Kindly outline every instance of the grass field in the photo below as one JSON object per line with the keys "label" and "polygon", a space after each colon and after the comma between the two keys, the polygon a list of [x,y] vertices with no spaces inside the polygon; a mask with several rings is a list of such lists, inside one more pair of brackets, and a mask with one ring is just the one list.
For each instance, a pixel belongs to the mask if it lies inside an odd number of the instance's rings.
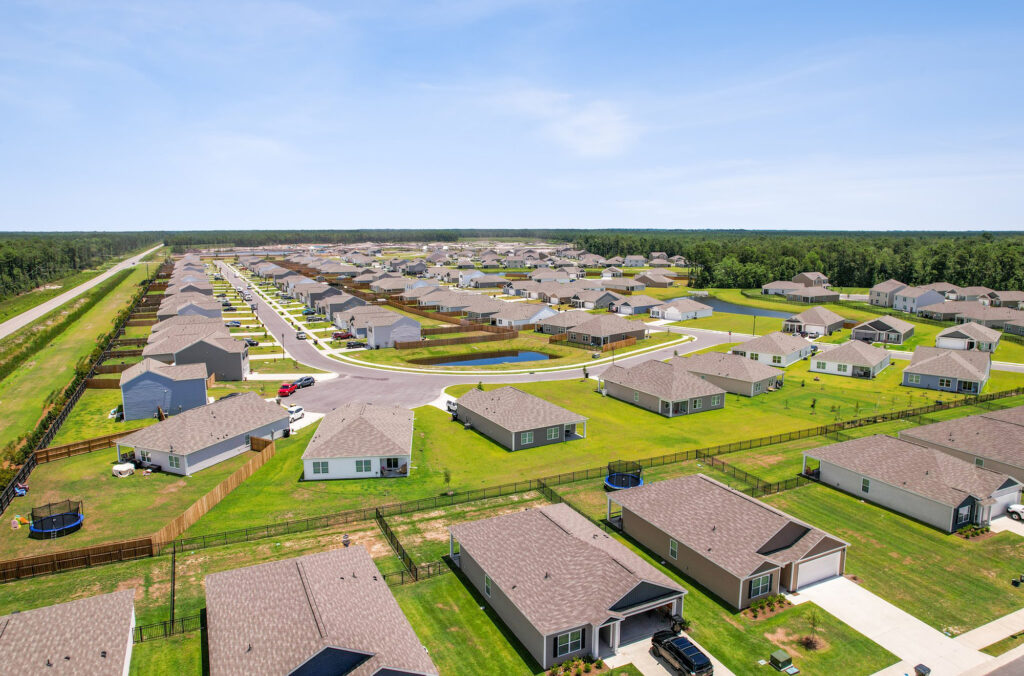
{"label": "grass field", "polygon": [[1012,592],[1007,581],[1020,573],[1020,561],[1024,559],[1024,538],[1005,531],[983,540],[966,540],[942,533],[935,529],[825,486],[814,484],[764,498],[767,502],[850,543],[846,573],[857,576],[866,588],[937,629],[957,635],[1021,608],[1021,595]]}
{"label": "grass field", "polygon": [[1012,649],[1024,644],[1024,630],[1019,632],[997,642],[983,648],[981,652],[994,656],[999,656]]}
{"label": "grass field", "polygon": [[254,373],[269,374],[285,374],[298,373],[309,374],[326,373],[323,371],[298,362],[291,358],[285,358],[283,359],[257,360],[250,361],[250,368]]}
{"label": "grass field", "polygon": [[195,631],[191,633],[168,638],[148,641],[134,645],[132,655],[129,673],[134,676],[147,676],[151,674],[208,674],[208,665],[204,665],[203,648],[204,632]]}
{"label": "grass field", "polygon": [[755,324],[754,316],[716,312],[710,317],[688,320],[671,323],[675,326],[750,334],[756,330],[756,335],[762,335],[781,330],[782,326],[782,319],[771,317],[757,317]]}
{"label": "grass field", "polygon": [[[109,412],[122,403],[120,389],[87,389],[76,405],[55,437],[51,445],[55,446],[72,442],[144,427],[156,422],[156,418],[150,419],[116,422],[108,416]],[[120,374],[111,374],[118,377]]]}

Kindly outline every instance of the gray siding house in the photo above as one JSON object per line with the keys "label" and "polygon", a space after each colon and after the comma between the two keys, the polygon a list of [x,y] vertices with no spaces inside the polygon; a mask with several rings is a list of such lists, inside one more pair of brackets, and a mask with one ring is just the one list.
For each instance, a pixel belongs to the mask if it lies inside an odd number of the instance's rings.
{"label": "gray siding house", "polygon": [[682,616],[685,590],[661,572],[565,504],[556,504],[450,526],[450,557],[529,654],[545,669],[574,657],[608,658],[616,654],[621,646],[649,640],[655,631],[670,627],[672,616]]}
{"label": "gray siding house", "polygon": [[727,392],[742,396],[751,397],[767,393],[783,386],[785,371],[735,354],[709,352],[678,359],[682,361],[687,371],[723,389]]}
{"label": "gray siding house", "polygon": [[380,477],[404,477],[409,475],[414,417],[412,412],[406,409],[362,403],[348,403],[334,409],[325,415],[302,455],[304,480],[356,479]]}
{"label": "gray siding house", "polygon": [[587,418],[512,387],[504,387],[487,391],[472,389],[457,400],[453,419],[481,433],[511,451],[516,451],[585,437]]}
{"label": "gray siding house", "polygon": [[936,335],[936,347],[945,349],[966,350],[975,350],[992,353],[996,350],[1001,338],[1000,331],[972,322],[968,322],[944,329]]}
{"label": "gray siding house", "polygon": [[[895,511],[949,533],[971,524],[986,525],[993,519],[1004,514],[1008,505],[1016,503],[1020,497],[1021,483],[1012,477],[974,464],[933,449],[884,435],[875,435],[809,450],[804,453],[804,472],[816,477],[822,483]],[[807,469],[815,460],[818,465],[816,470]]]}
{"label": "gray siding house", "polygon": [[893,292],[893,308],[900,311],[909,313],[916,314],[920,308],[945,302],[946,298],[938,291],[921,287],[906,287],[897,291]]}
{"label": "gray siding house", "polygon": [[869,291],[869,303],[877,306],[891,308],[894,304],[894,297],[897,292],[907,287],[907,285],[894,279],[889,279],[873,286]]}
{"label": "gray siding house", "polygon": [[989,378],[991,364],[990,353],[968,350],[953,350],[923,346],[915,348],[910,365],[903,370],[902,385],[936,390],[969,394],[980,394]]}
{"label": "gray siding house", "polygon": [[[182,475],[189,475],[207,468],[251,449],[251,438],[276,439],[285,436],[289,430],[289,415],[283,407],[265,401],[253,391],[221,400],[186,411],[121,438],[117,443],[117,459],[132,457],[159,465],[164,472]],[[134,453],[124,454],[124,448],[132,448]]]}
{"label": "gray siding house", "polygon": [[863,322],[854,327],[851,332],[851,339],[872,342],[901,345],[914,334],[915,325],[910,322],[890,316],[885,316]]}
{"label": "gray siding house", "polygon": [[421,340],[421,324],[413,318],[392,312],[386,314],[373,315],[366,318],[366,336],[367,346],[371,348],[383,348],[394,347],[396,342],[408,342]]}
{"label": "gray siding house", "polygon": [[646,361],[631,367],[612,365],[602,374],[602,394],[640,407],[667,417],[682,415],[723,408],[725,404],[725,390],[711,382],[688,372],[685,359],[676,358],[667,362],[655,360]]}
{"label": "gray siding house", "polygon": [[366,305],[366,301],[351,295],[343,294],[324,298],[316,302],[316,310],[321,314],[331,319],[336,313],[343,312],[357,306]]}
{"label": "gray siding house", "polygon": [[120,386],[125,420],[149,419],[157,416],[158,408],[169,416],[207,404],[207,374],[204,364],[194,364],[175,366],[147,358],[121,373]]}

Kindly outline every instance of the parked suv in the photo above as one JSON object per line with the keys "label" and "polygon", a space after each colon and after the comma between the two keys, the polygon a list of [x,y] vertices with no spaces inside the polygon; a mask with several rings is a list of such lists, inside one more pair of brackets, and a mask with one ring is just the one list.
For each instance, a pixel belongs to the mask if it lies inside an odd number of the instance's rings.
{"label": "parked suv", "polygon": [[335,331],[332,335],[332,340],[339,340],[348,339],[353,337],[353,333],[346,331]]}
{"label": "parked suv", "polygon": [[1024,505],[1020,504],[1014,504],[1007,507],[1007,512],[1010,517],[1015,520],[1024,520]]}
{"label": "parked suv", "polygon": [[287,411],[289,415],[289,421],[294,422],[304,417],[304,407],[298,405],[287,407]]}
{"label": "parked suv", "polygon": [[254,347],[259,345],[259,342],[251,338],[247,337],[243,339],[246,346],[250,347]]}
{"label": "parked suv", "polygon": [[346,343],[346,349],[365,348],[367,343],[359,341],[350,341]]}
{"label": "parked suv", "polygon": [[315,379],[311,376],[303,376],[296,380],[293,384],[299,388],[303,388],[311,386],[315,384]]}
{"label": "parked suv", "polygon": [[676,674],[688,676],[713,676],[713,667],[709,658],[686,637],[680,636],[669,630],[663,630],[655,633],[652,638],[652,651],[654,655],[663,659]]}

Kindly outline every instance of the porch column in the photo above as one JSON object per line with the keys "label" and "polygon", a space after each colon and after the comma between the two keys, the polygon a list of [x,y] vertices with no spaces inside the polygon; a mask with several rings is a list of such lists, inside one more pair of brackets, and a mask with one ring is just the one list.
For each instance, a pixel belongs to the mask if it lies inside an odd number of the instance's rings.
{"label": "porch column", "polygon": [[683,604],[683,597],[679,597],[673,601],[672,614],[682,616]]}
{"label": "porch column", "polygon": [[595,660],[599,658],[600,630],[600,625],[592,625],[591,657]]}
{"label": "porch column", "polygon": [[610,644],[613,654],[617,654],[620,641],[620,633],[621,621],[613,624],[610,629]]}

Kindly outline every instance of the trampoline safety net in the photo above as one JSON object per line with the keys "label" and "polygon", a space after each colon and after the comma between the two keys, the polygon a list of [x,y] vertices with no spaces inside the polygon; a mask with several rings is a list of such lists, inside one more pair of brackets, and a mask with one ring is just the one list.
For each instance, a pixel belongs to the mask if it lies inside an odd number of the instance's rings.
{"label": "trampoline safety net", "polygon": [[46,518],[62,514],[80,514],[82,510],[82,501],[63,500],[59,502],[51,503],[33,508],[31,512],[31,520],[34,522],[39,522]]}

